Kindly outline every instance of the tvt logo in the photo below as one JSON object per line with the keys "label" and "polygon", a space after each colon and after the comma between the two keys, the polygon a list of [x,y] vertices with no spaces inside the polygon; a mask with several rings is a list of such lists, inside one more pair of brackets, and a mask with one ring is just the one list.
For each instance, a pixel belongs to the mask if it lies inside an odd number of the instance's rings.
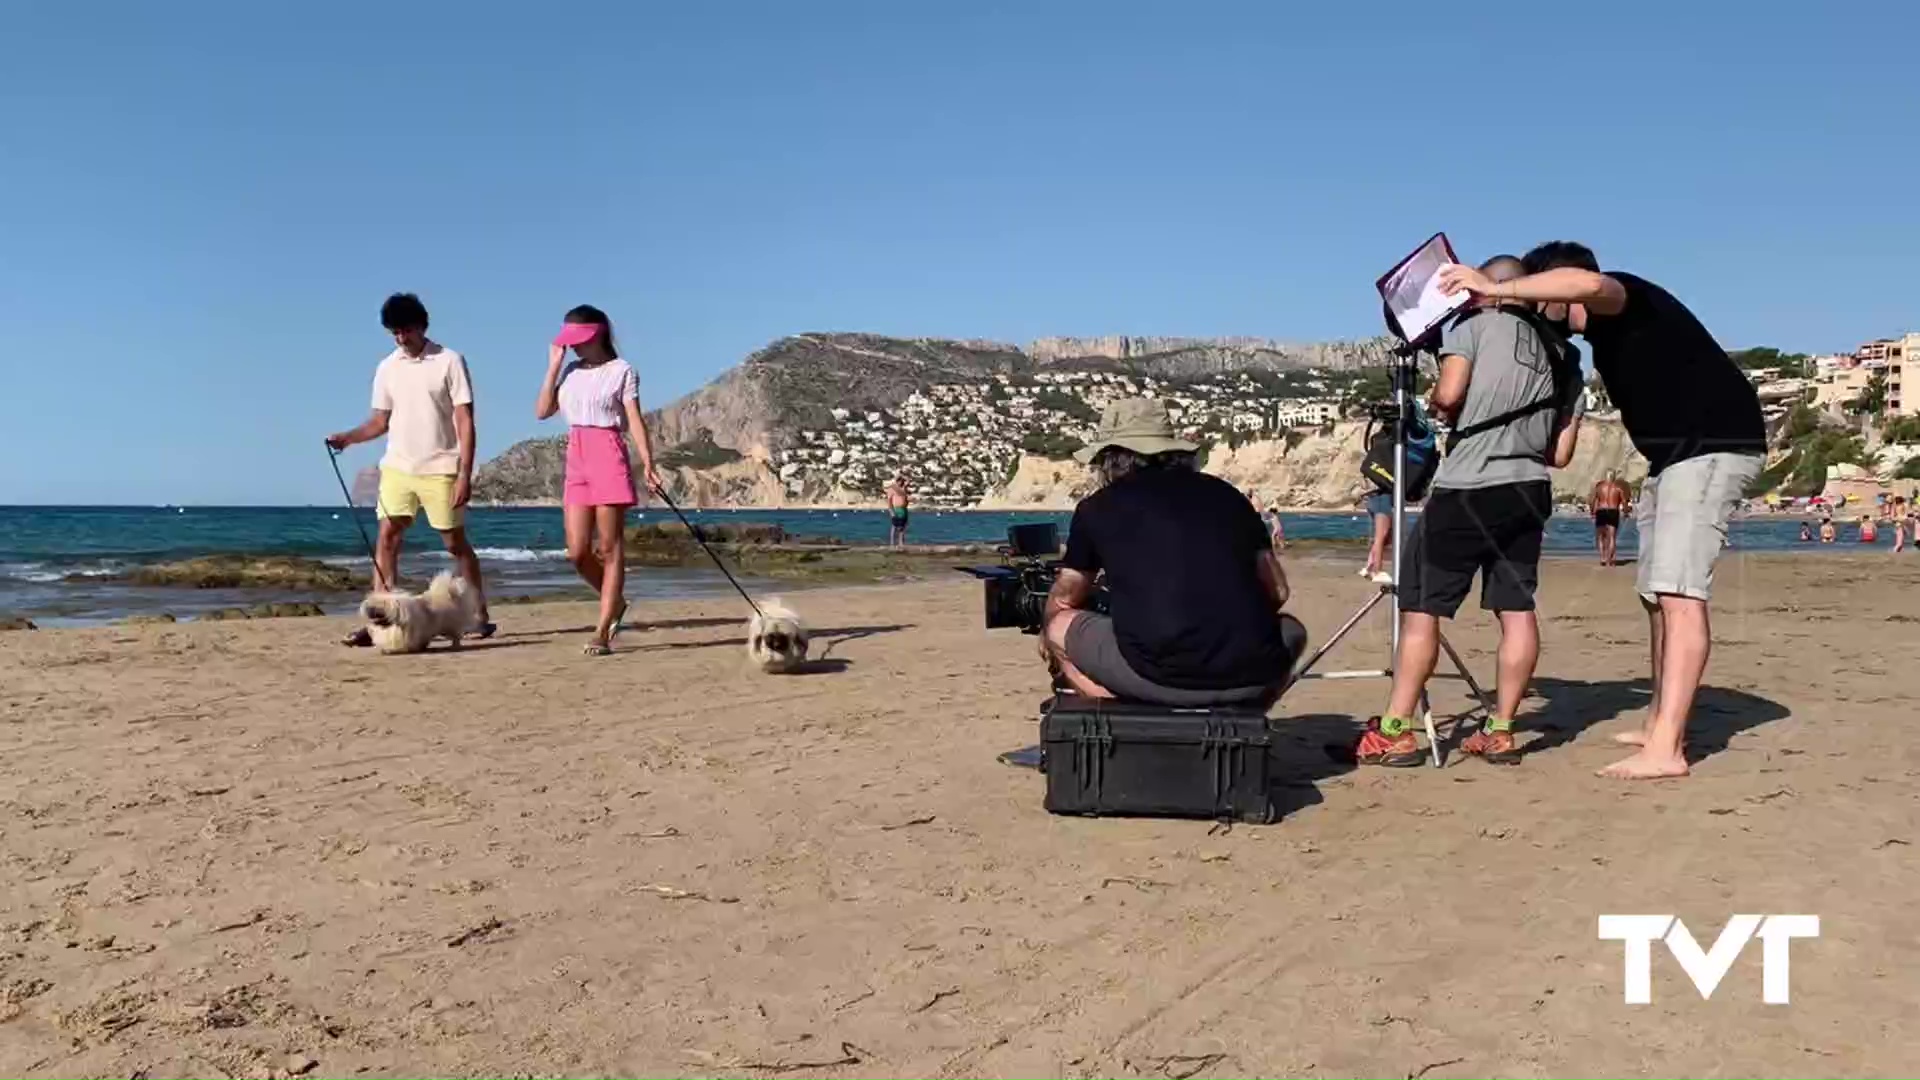
{"label": "tvt logo", "polygon": [[1796,938],[1818,938],[1821,929],[1818,916],[1737,914],[1725,925],[1711,949],[1703,952],[1685,924],[1674,915],[1599,915],[1598,938],[1624,941],[1624,1002],[1631,1005],[1651,1003],[1650,973],[1652,942],[1662,939],[1704,1000],[1709,998],[1751,939],[1757,934],[1763,941],[1763,1001],[1768,1004],[1788,1004],[1790,993],[1790,940]]}

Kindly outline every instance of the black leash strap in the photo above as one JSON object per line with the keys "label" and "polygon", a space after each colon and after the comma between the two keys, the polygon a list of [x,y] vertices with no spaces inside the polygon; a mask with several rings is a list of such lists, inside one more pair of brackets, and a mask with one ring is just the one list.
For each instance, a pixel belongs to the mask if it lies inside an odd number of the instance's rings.
{"label": "black leash strap", "polygon": [[372,573],[377,586],[382,591],[389,591],[390,587],[384,580],[373,546],[358,516],[357,509],[338,463],[339,453],[329,443],[327,447],[331,464],[345,502],[353,518],[356,530],[359,534],[372,565]]}
{"label": "black leash strap", "polygon": [[670,509],[688,529],[693,538],[709,556],[727,579],[749,605],[757,616],[763,614],[758,605],[737,580],[708,544],[697,526],[690,522],[662,487],[655,490]]}

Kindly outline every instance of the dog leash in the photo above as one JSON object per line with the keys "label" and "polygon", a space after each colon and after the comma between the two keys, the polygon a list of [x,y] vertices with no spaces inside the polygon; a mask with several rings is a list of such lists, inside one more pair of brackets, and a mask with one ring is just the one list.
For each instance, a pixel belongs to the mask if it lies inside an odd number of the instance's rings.
{"label": "dog leash", "polygon": [[387,591],[388,587],[380,570],[379,563],[372,544],[357,513],[358,509],[353,500],[338,463],[339,453],[329,444],[327,448],[331,464],[344,499],[354,521],[355,527],[360,536],[371,563],[374,580],[381,591]]}
{"label": "dog leash", "polygon": [[663,488],[653,489],[687,528],[694,539],[706,552],[723,574],[753,610],[756,616],[764,616],[759,606],[741,585],[705,540],[698,527],[687,519]]}

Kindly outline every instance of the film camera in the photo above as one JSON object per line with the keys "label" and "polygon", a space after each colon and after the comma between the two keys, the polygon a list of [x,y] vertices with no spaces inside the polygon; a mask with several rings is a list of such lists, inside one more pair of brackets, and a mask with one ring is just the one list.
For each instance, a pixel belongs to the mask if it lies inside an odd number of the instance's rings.
{"label": "film camera", "polygon": [[[987,629],[1017,627],[1025,634],[1038,634],[1042,628],[1046,599],[1060,570],[1058,527],[1052,523],[1034,523],[1009,526],[1007,543],[999,548],[1003,565],[957,568],[983,580],[985,625]],[[1093,610],[1107,612],[1107,590],[1100,584],[1095,591]]]}

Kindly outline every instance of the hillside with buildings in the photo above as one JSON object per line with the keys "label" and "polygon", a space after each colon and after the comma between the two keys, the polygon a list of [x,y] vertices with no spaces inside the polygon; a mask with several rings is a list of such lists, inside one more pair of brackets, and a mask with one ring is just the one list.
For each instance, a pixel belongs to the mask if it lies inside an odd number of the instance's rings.
{"label": "hillside with buildings", "polygon": [[[665,471],[683,496],[731,505],[838,505],[873,500],[895,472],[908,472],[923,504],[970,506],[1007,481],[1022,453],[1065,458],[1090,434],[1103,404],[1116,397],[1152,394],[1169,400],[1185,430],[1209,441],[1236,442],[1330,422],[1363,386],[1362,369],[1385,362],[1385,339],[1306,345],[1251,339],[1102,338],[1041,340],[1025,348],[994,342],[896,338],[851,334],[802,334],[775,341],[695,393],[650,414],[649,425]],[[559,499],[565,440],[541,439],[519,443],[478,470],[474,498],[481,503],[538,503]]]}
{"label": "hillside with buildings", "polygon": [[[1209,468],[1268,501],[1298,507],[1345,508],[1357,494],[1363,424],[1351,423],[1361,405],[1385,396],[1385,340],[1291,346],[1262,340],[1143,338],[1042,339],[1023,348],[1000,343],[808,333],[776,341],[697,392],[650,414],[659,464],[676,498],[697,506],[873,505],[892,476],[906,475],[918,505],[949,507],[1069,505],[1083,474],[1071,457],[1091,436],[1103,406],[1118,397],[1151,396],[1166,400],[1183,436],[1209,446]],[[1817,495],[1829,481],[1873,482],[1920,474],[1920,392],[1906,392],[1902,376],[1920,335],[1871,342],[1850,354],[1816,357],[1753,348],[1733,354],[1755,384],[1776,439],[1770,467],[1754,494]],[[564,466],[564,438],[521,442],[481,468],[474,487],[479,503],[557,503]],[[1645,467],[1610,416],[1606,395],[1596,382],[1588,391],[1589,429],[1574,467],[1555,476],[1558,495],[1577,498],[1609,467],[1636,479]]]}

